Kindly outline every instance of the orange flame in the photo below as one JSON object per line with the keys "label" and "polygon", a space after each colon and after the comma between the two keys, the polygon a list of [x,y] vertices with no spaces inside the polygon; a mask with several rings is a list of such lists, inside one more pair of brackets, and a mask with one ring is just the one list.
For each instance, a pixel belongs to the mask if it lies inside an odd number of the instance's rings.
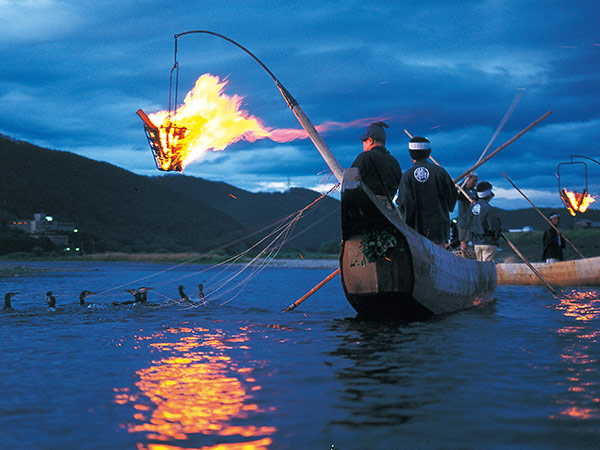
{"label": "orange flame", "polygon": [[[261,389],[252,376],[252,367],[242,367],[225,353],[233,346],[241,347],[249,339],[242,328],[241,333],[227,337],[221,332],[198,328],[183,328],[172,328],[145,339],[160,339],[160,343],[150,341],[149,345],[164,355],[149,366],[137,371],[139,394],[133,393],[129,388],[115,389],[114,402],[121,405],[132,404],[135,411],[134,416],[135,422],[122,425],[132,433],[145,433],[148,439],[158,441],[162,444],[138,444],[138,450],[155,450],[164,449],[181,450],[185,448],[168,443],[186,442],[192,434],[227,436],[230,442],[202,448],[208,450],[266,450],[272,443],[270,436],[277,431],[275,427],[264,425],[252,425],[258,415],[265,412],[253,399],[253,392]],[[184,336],[170,342],[164,342],[167,333]]]}
{"label": "orange flame", "polygon": [[[182,104],[173,115],[166,111],[149,114],[150,120],[157,125],[160,145],[159,153],[156,157],[158,167],[162,170],[175,170],[179,171],[208,151],[222,151],[232,144],[241,140],[253,142],[259,139],[268,138],[276,142],[288,142],[298,139],[305,139],[309,137],[304,129],[274,129],[266,127],[260,119],[241,109],[243,97],[237,95],[229,96],[223,93],[228,80],[222,80],[210,74],[204,74],[198,78],[193,88],[186,96]],[[364,126],[382,118],[364,118],[345,123],[339,122],[327,122],[314,128],[321,132],[336,129],[341,129]]]}
{"label": "orange flame", "polygon": [[563,202],[572,216],[576,216],[577,213],[584,213],[588,208],[591,204],[595,202],[595,197],[589,194],[585,191],[581,193],[574,191],[566,190],[568,189],[564,188],[560,191],[560,195]]}

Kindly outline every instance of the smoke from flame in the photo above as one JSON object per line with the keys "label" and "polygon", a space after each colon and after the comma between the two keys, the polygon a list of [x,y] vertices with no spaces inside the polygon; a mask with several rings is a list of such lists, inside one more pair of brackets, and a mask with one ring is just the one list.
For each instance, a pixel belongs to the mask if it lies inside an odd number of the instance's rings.
{"label": "smoke from flame", "polygon": [[[223,93],[228,80],[221,80],[216,76],[205,74],[198,78],[192,90],[186,95],[182,105],[172,115],[167,111],[162,111],[148,115],[152,122],[157,125],[162,150],[157,157],[157,164],[161,170],[181,170],[208,151],[222,151],[232,144],[241,140],[251,142],[267,138],[280,143],[301,139],[305,139],[309,136],[304,129],[275,129],[266,127],[261,120],[240,108],[243,98],[237,95],[229,96]],[[365,118],[345,123],[339,122],[328,122],[314,127],[320,132],[331,130],[365,126],[382,118]]]}
{"label": "smoke from flame", "polygon": [[595,202],[594,196],[590,195],[585,191],[582,193],[577,192],[568,190],[564,187],[560,192],[561,198],[563,202],[572,216],[576,216],[577,213],[584,213],[588,208],[591,204]]}

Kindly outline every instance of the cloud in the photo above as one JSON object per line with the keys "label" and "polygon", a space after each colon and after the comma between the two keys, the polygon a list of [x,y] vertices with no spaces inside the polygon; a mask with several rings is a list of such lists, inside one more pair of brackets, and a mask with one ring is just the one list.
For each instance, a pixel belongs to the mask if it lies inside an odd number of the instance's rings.
{"label": "cloud", "polygon": [[[488,142],[517,92],[525,94],[489,151],[506,141],[550,109],[552,115],[477,170],[498,188],[496,203],[516,204],[502,170],[543,205],[558,206],[556,167],[575,153],[597,158],[599,153],[600,97],[598,92],[600,41],[597,37],[596,1],[581,1],[575,6],[556,0],[542,2],[440,1],[378,2],[374,1],[304,2],[203,2],[201,9],[196,2],[56,0],[0,0],[0,103],[0,133],[34,143],[108,161],[140,174],[157,174],[136,109],[141,108],[150,113],[169,107],[169,75],[174,63],[174,34],[201,28],[218,32],[239,42],[259,57],[288,89],[315,125],[328,121],[346,122],[367,117],[387,117],[389,147],[405,170],[410,166],[403,129],[431,137],[435,157],[454,177],[473,165]],[[208,72],[228,79],[227,94],[244,96],[243,107],[273,128],[298,128],[298,123],[267,73],[240,49],[214,36],[187,35],[178,39],[179,102],[201,74]],[[287,143],[238,143],[220,154],[209,155],[186,168],[186,174],[224,181],[246,189],[279,189],[288,185],[319,187],[326,166],[309,140]],[[349,166],[360,151],[360,128],[324,132],[323,137],[342,166]],[[599,192],[597,165],[588,161],[590,191]]]}

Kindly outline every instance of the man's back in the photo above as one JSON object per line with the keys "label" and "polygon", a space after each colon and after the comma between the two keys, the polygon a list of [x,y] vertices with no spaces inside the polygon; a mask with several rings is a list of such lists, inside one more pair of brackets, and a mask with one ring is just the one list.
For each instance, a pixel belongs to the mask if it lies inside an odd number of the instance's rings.
{"label": "man's back", "polygon": [[444,169],[425,160],[417,160],[412,167],[404,173],[401,180],[398,201],[399,208],[407,224],[436,243],[444,243],[448,240],[450,224],[449,212],[453,210],[457,199],[457,193],[452,179]]}
{"label": "man's back", "polygon": [[402,171],[399,163],[389,152],[384,146],[376,146],[369,150],[359,154],[351,166],[359,169],[362,181],[368,186],[371,191],[377,195],[388,196],[393,199],[399,187]]}

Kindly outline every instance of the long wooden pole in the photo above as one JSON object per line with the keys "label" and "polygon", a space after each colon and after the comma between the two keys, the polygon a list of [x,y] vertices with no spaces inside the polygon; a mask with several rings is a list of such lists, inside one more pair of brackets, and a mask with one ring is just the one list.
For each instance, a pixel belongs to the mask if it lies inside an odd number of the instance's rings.
{"label": "long wooden pole", "polygon": [[335,157],[302,109],[299,104],[295,103],[296,104],[289,105],[292,111],[302,126],[308,134],[311,140],[339,182],[341,183],[343,178],[343,169]]}
{"label": "long wooden pole", "polygon": [[574,245],[570,240],[566,238],[554,224],[547,218],[545,214],[540,211],[527,196],[527,195],[520,190],[510,179],[510,178],[502,172],[501,173],[519,193],[528,201],[531,205],[544,219],[553,228],[559,233],[562,237],[573,249],[582,259],[586,259],[585,258]]}
{"label": "long wooden pole", "polygon": [[299,299],[286,308],[281,311],[286,312],[295,309],[298,305],[304,301],[316,292],[326,284],[337,275],[340,273],[340,267],[332,273],[303,296]]}
{"label": "long wooden pole", "polygon": [[523,135],[523,134],[549,116],[553,112],[550,110],[543,115],[512,138],[508,141],[500,146],[486,157],[477,163],[458,177],[453,180],[457,182],[467,175],[472,172],[490,159],[510,144]]}
{"label": "long wooden pole", "polygon": [[553,294],[557,294],[556,289],[549,284],[545,279],[535,268],[522,254],[506,236],[504,233],[499,233],[507,243],[528,266],[533,272],[542,282]]}

